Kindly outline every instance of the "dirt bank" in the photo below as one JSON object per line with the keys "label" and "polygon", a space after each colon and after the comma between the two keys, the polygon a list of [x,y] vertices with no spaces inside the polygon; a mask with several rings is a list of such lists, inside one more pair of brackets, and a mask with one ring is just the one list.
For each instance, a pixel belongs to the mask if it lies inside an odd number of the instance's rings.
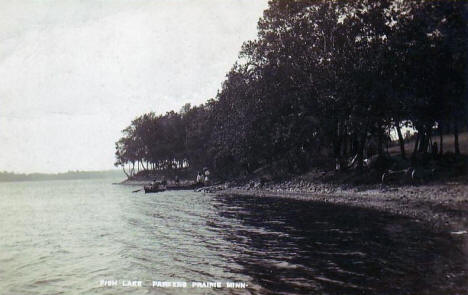
{"label": "dirt bank", "polygon": [[231,194],[264,197],[276,197],[296,199],[329,203],[368,208],[384,211],[413,218],[417,221],[428,223],[435,230],[449,231],[456,235],[467,236],[468,226],[468,185],[463,181],[454,181],[449,183],[414,186],[382,186],[378,185],[363,187],[345,188],[328,184],[319,184],[287,182],[278,184],[259,186],[248,184],[243,186],[231,187],[227,185],[214,186],[206,190],[221,195]]}

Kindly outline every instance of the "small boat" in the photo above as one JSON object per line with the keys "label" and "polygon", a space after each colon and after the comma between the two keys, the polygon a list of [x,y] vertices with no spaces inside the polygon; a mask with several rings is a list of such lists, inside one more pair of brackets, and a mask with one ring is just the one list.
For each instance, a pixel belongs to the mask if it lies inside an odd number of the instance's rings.
{"label": "small boat", "polygon": [[203,187],[203,184],[199,183],[194,183],[192,184],[178,185],[174,185],[158,186],[154,187],[150,185],[148,186],[144,186],[145,193],[156,193],[165,191],[169,191],[188,190],[192,190]]}
{"label": "small boat", "polygon": [[157,187],[148,186],[144,186],[145,193],[155,193],[162,192],[166,190],[165,188]]}

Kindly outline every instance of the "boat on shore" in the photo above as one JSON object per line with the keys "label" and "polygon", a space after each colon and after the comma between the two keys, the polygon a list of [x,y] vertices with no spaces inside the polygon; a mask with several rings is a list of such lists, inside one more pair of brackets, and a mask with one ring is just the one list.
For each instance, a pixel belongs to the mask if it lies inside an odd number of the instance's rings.
{"label": "boat on shore", "polygon": [[164,188],[148,186],[144,186],[144,189],[145,193],[154,193],[163,192],[167,190]]}
{"label": "boat on shore", "polygon": [[163,186],[161,185],[154,187],[150,185],[148,186],[144,186],[145,193],[156,193],[166,191],[190,190],[192,190],[200,188],[204,186],[203,184],[199,183],[194,183],[190,184],[178,185],[175,184]]}

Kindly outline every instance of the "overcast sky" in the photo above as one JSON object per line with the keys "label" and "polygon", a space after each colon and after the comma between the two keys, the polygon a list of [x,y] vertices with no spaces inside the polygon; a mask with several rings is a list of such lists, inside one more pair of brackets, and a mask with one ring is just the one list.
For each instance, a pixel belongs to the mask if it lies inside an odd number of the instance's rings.
{"label": "overcast sky", "polygon": [[215,96],[227,72],[236,60],[242,43],[256,37],[256,24],[267,4],[267,0],[74,0],[0,0],[0,171],[29,172],[61,172],[71,170],[95,170],[112,169],[114,161],[114,143],[121,136],[121,132],[135,116],[151,111],[158,113],[179,109],[185,103],[199,104]]}

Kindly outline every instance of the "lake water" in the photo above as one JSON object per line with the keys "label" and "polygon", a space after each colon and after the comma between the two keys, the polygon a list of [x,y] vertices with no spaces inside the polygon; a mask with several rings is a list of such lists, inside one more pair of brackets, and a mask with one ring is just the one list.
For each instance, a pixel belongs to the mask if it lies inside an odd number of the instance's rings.
{"label": "lake water", "polygon": [[[110,184],[115,180],[76,180],[64,181],[0,183],[0,294],[466,294],[468,289],[468,262],[461,237],[432,233],[426,226],[407,219],[368,210],[352,209],[325,204],[272,198],[224,197],[186,191],[154,194],[131,193],[137,188]],[[186,288],[152,286],[165,282],[187,283]],[[221,288],[205,288],[210,282],[212,287],[219,281]],[[228,282],[235,282],[236,289],[225,287]]]}

